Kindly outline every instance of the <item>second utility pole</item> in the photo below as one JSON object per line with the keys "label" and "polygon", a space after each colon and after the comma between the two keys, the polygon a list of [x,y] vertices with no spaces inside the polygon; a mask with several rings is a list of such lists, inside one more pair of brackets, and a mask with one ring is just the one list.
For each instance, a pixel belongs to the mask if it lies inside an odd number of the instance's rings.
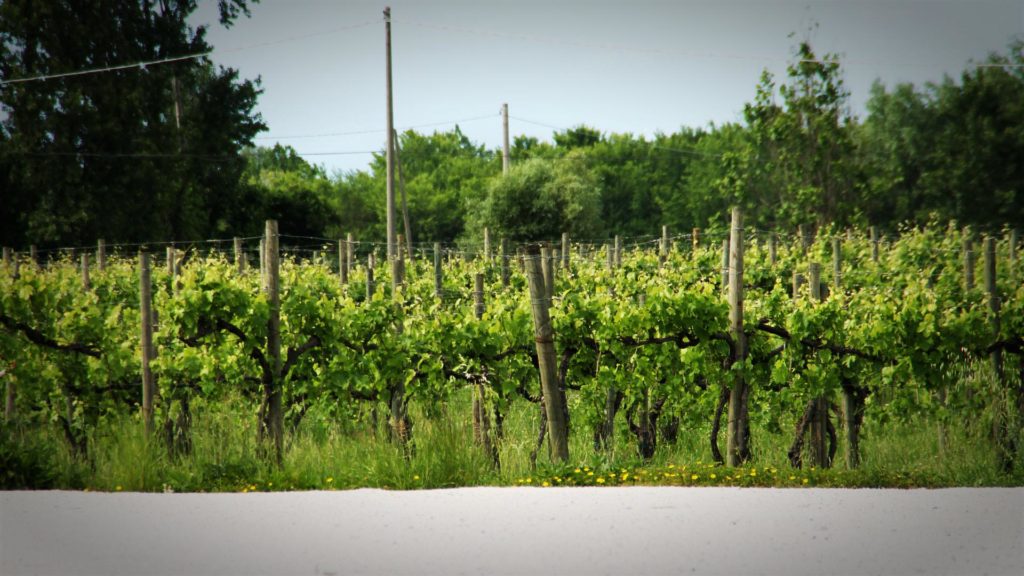
{"label": "second utility pole", "polygon": [[391,14],[390,7],[386,7],[383,12],[385,24],[386,46],[386,84],[387,96],[386,101],[387,115],[386,124],[387,136],[386,159],[386,216],[387,238],[387,257],[389,262],[393,261],[395,256],[396,234],[394,216],[395,211],[394,178],[395,174],[394,167],[394,140],[392,84],[391,49]]}
{"label": "second utility pole", "polygon": [[502,106],[503,128],[503,175],[508,175],[510,168],[509,128],[508,104],[504,103]]}

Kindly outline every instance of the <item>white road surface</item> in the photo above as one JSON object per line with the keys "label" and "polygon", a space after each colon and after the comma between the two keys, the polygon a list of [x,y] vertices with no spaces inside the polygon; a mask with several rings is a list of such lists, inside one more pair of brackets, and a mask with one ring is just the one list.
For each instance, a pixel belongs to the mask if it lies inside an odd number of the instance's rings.
{"label": "white road surface", "polygon": [[49,492],[0,492],[0,575],[42,574],[123,575],[281,574],[316,575],[392,574],[560,574],[611,575],[681,574],[856,575],[883,574],[1024,575],[1024,489],[863,490],[631,487],[627,488],[478,488],[401,492],[366,490],[328,492],[223,494],[172,494]]}

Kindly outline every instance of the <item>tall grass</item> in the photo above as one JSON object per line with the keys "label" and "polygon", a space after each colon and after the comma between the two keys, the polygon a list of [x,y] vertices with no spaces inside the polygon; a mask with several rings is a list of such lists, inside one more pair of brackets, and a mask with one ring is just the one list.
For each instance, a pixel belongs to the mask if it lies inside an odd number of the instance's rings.
{"label": "tall grass", "polygon": [[[536,405],[515,403],[506,416],[504,437],[499,443],[500,469],[494,466],[491,457],[473,439],[469,394],[458,394],[439,410],[431,408],[429,419],[423,406],[412,404],[413,441],[406,449],[392,442],[383,422],[375,426],[367,419],[338,421],[312,410],[287,437],[285,457],[280,468],[261,455],[252,407],[238,401],[195,407],[192,430],[193,448],[189,455],[171,457],[159,439],[146,439],[139,417],[124,416],[105,419],[90,435],[88,460],[73,458],[55,427],[3,427],[4,453],[17,449],[38,465],[28,476],[5,487],[71,488],[110,491],[227,491],[371,488],[406,489],[522,484],[524,478],[559,475],[566,467],[549,461],[546,442],[538,452],[536,468],[531,466],[530,455],[536,445],[540,415]],[[965,486],[1024,485],[1020,467],[1011,476],[998,472],[997,456],[983,426],[956,426],[947,429],[945,442],[940,446],[937,421],[917,419],[883,426],[869,419],[863,430],[861,467],[856,471],[845,471],[841,438],[833,472],[818,471],[818,485],[887,486]],[[712,464],[708,426],[681,430],[675,445],[660,444],[653,459],[643,463],[637,455],[634,438],[620,425],[612,451],[594,451],[591,430],[575,425],[570,436],[571,467],[584,465],[597,471]],[[780,470],[783,478],[790,466],[786,453],[793,438],[785,434],[753,427],[751,467]],[[724,468],[719,477],[730,474]]]}

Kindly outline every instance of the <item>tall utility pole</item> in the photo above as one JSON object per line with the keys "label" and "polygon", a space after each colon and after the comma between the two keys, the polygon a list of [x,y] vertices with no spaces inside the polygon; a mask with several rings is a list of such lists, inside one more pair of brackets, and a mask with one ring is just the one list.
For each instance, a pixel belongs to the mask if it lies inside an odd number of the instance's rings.
{"label": "tall utility pole", "polygon": [[386,88],[387,94],[386,101],[387,115],[386,124],[387,136],[386,159],[386,215],[387,237],[387,257],[389,262],[394,259],[396,243],[395,217],[395,205],[394,182],[395,178],[394,157],[394,135],[393,112],[392,83],[391,48],[391,11],[389,6],[383,10],[385,25],[386,47]]}
{"label": "tall utility pole", "polygon": [[503,130],[503,175],[507,176],[510,170],[510,157],[509,134],[509,127],[508,104],[504,103],[502,106]]}

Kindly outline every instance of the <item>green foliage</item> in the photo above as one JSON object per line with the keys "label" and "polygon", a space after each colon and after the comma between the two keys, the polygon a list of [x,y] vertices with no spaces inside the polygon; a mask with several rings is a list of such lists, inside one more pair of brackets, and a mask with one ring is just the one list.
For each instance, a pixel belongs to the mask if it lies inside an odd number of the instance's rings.
{"label": "green foliage", "polygon": [[482,208],[478,228],[489,227],[497,236],[517,242],[521,241],[559,238],[562,232],[567,232],[576,237],[592,238],[599,231],[600,197],[595,180],[588,167],[587,160],[581,154],[573,153],[558,161],[531,160],[514,166],[509,175],[493,179]]}
{"label": "green foliage", "polygon": [[[207,58],[197,58],[159,66],[7,84],[0,87],[0,104],[6,113],[0,127],[0,187],[5,191],[0,239],[4,245],[80,245],[102,237],[110,241],[137,241],[158,238],[197,238],[239,226],[234,213],[243,192],[239,184],[245,163],[238,152],[264,126],[254,107],[260,91],[256,83],[241,80],[233,69],[216,69]],[[11,79],[61,73],[211,51],[204,39],[206,26],[189,27],[188,20],[196,2],[167,1],[159,9],[151,2],[116,2],[107,0],[82,4],[34,0],[4,2],[0,7],[0,77]],[[246,1],[221,0],[223,24],[246,10]]]}

